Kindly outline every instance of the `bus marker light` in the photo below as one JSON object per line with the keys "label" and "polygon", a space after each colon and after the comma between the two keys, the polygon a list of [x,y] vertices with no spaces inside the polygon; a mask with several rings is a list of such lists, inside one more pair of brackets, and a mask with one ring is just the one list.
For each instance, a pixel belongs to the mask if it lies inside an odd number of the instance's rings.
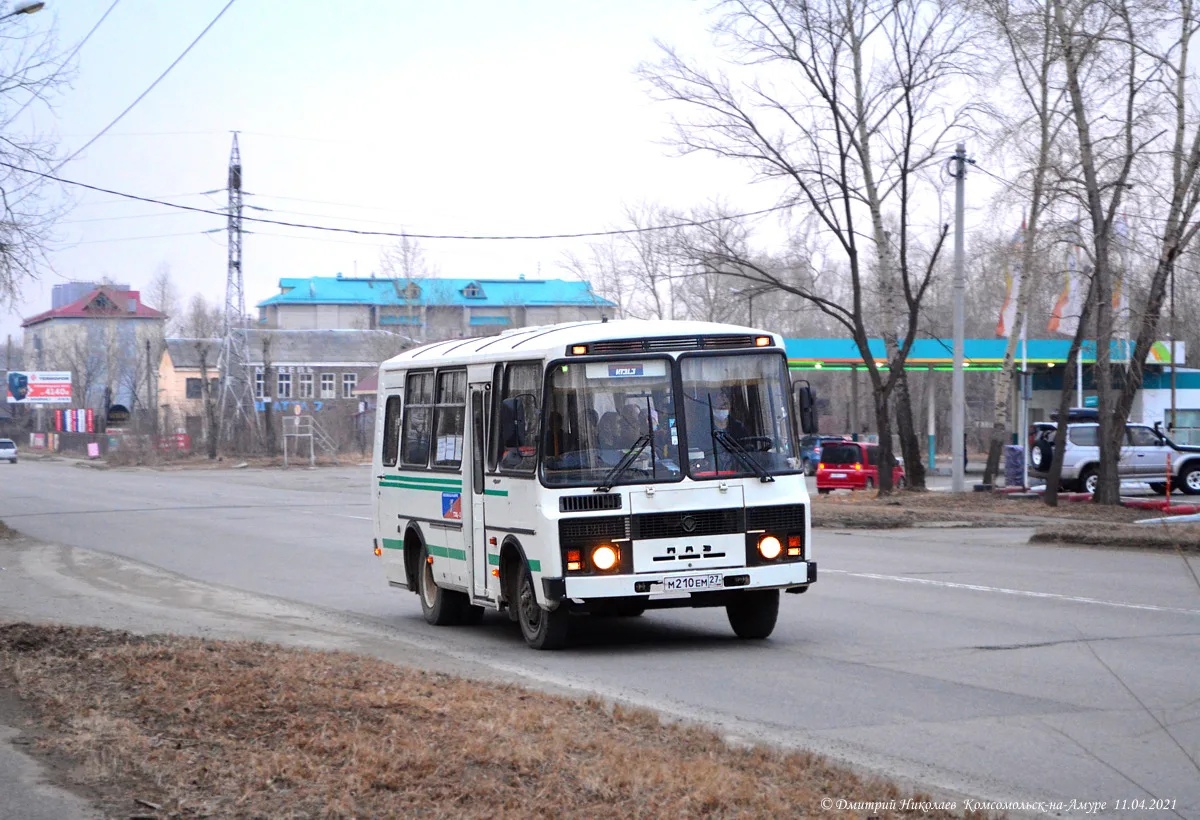
{"label": "bus marker light", "polygon": [[754,342],[756,347],[766,347],[772,345],[772,338],[769,336],[757,336]]}
{"label": "bus marker light", "polygon": [[427,564],[431,566],[433,565],[433,556],[431,555],[427,555]]}
{"label": "bus marker light", "polygon": [[570,351],[572,355],[586,355],[588,351],[587,345],[573,345]]}
{"label": "bus marker light", "polygon": [[494,577],[498,578],[500,576],[500,572],[498,568],[493,568],[491,571],[491,575]]}
{"label": "bus marker light", "polygon": [[376,542],[373,551],[375,556],[382,556],[382,550]]}

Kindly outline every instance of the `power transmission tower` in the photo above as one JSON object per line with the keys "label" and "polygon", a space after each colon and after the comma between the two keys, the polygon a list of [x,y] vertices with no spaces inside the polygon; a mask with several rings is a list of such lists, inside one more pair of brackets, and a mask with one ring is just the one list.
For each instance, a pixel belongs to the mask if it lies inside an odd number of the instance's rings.
{"label": "power transmission tower", "polygon": [[218,363],[222,383],[219,416],[222,427],[221,436],[226,441],[232,440],[236,428],[249,429],[253,406],[252,383],[247,370],[250,361],[247,335],[242,256],[242,210],[243,206],[242,171],[237,133],[234,131],[228,177],[228,193],[229,199],[227,223],[228,263],[226,293],[223,323],[223,338]]}

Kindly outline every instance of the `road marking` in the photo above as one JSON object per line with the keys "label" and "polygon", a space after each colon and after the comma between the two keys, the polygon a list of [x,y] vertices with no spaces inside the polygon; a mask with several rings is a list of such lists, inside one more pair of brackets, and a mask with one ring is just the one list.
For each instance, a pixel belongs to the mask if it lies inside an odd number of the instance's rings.
{"label": "road marking", "polygon": [[864,573],[822,568],[820,572],[859,578],[917,584],[949,588],[1064,601],[1068,602],[1090,604],[1128,609],[1196,615],[1200,615],[1200,609],[1181,608],[1103,600],[1089,597],[1068,595],[954,582],[904,576]]}

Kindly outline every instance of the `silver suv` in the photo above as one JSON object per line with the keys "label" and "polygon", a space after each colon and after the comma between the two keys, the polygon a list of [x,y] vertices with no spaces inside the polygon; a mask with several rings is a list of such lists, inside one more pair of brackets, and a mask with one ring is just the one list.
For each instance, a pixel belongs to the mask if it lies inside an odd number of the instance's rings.
{"label": "silver suv", "polygon": [[[1153,491],[1159,494],[1166,494],[1169,472],[1171,489],[1177,487],[1187,494],[1200,494],[1200,447],[1177,444],[1155,427],[1142,424],[1127,424],[1118,464],[1119,479],[1147,482]],[[1097,483],[1100,456],[1099,439],[1099,424],[1095,422],[1069,422],[1061,478],[1062,488],[1094,493]],[[1046,480],[1052,459],[1056,423],[1040,422],[1033,426],[1030,461],[1031,475]]]}

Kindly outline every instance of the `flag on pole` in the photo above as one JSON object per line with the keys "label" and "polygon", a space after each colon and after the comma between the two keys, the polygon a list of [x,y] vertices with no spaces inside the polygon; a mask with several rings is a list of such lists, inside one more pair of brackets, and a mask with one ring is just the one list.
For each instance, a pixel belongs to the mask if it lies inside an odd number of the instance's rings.
{"label": "flag on pole", "polygon": [[996,328],[996,335],[1007,338],[1011,335],[1016,319],[1017,306],[1022,286],[1023,275],[1022,258],[1023,240],[1025,229],[1024,219],[1021,228],[1015,236],[1005,267],[1006,289],[1005,297]]}
{"label": "flag on pole", "polygon": [[1130,232],[1125,216],[1122,214],[1114,220],[1113,229],[1116,265],[1114,266],[1112,300],[1113,322],[1114,335],[1124,338],[1128,338],[1130,326],[1130,310],[1127,286],[1129,276]]}
{"label": "flag on pole", "polygon": [[1047,330],[1064,335],[1074,336],[1078,328],[1085,296],[1085,286],[1078,262],[1079,248],[1072,243],[1067,254],[1066,274],[1063,288],[1058,297],[1051,314]]}

